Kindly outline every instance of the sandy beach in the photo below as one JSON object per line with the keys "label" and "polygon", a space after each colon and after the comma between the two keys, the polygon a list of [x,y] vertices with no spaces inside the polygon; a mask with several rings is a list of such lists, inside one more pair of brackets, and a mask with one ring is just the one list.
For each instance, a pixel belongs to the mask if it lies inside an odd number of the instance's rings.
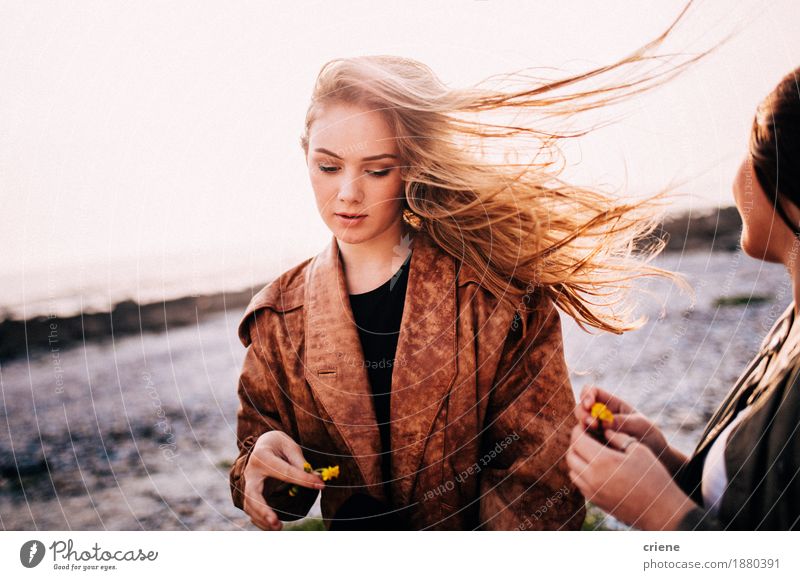
{"label": "sandy beach", "polygon": [[[208,317],[199,323],[156,333],[148,332],[42,352],[3,363],[0,370],[3,427],[0,431],[0,526],[7,530],[218,530],[255,529],[246,515],[231,504],[227,470],[235,457],[236,383],[244,351],[234,332],[242,311],[230,309]],[[698,252],[662,256],[657,263],[684,273],[697,291],[696,303],[663,281],[646,285],[654,295],[641,306],[651,320],[643,329],[621,336],[587,334],[563,318],[565,349],[576,394],[586,382],[595,382],[618,393],[658,421],[674,444],[689,453],[701,428],[757,348],[766,331],[792,300],[791,287],[781,266],[763,264],[738,253]]]}

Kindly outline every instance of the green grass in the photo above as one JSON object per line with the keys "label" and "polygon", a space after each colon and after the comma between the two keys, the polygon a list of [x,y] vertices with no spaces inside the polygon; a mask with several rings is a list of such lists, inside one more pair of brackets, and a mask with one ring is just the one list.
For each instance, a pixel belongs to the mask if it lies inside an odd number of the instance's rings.
{"label": "green grass", "polygon": [[318,518],[307,518],[294,522],[284,523],[284,531],[325,531],[325,527],[322,519]]}
{"label": "green grass", "polygon": [[[582,527],[582,531],[612,531],[616,528],[610,527],[607,523],[607,517],[605,513],[591,503],[587,502],[587,515]],[[322,518],[305,518],[296,522],[289,522],[284,524],[284,531],[326,531]]]}
{"label": "green grass", "polygon": [[716,307],[722,307],[745,306],[752,304],[757,304],[767,302],[772,300],[772,296],[762,295],[734,295],[732,296],[720,296],[715,299],[713,305]]}
{"label": "green grass", "polygon": [[582,526],[582,531],[614,531],[616,528],[609,526],[607,522],[607,515],[602,510],[588,501],[586,504],[587,512],[586,518]]}

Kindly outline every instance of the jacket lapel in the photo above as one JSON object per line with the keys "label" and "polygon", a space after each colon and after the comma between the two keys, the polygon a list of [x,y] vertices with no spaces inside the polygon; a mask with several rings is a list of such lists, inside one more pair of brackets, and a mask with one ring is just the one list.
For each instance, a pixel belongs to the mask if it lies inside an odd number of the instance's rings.
{"label": "jacket lapel", "polygon": [[456,377],[457,343],[456,329],[457,317],[457,291],[455,261],[438,247],[424,231],[418,231],[413,240],[406,295],[392,376],[391,407],[392,480],[391,485],[393,500],[396,505],[406,505],[409,501],[420,467],[424,451],[436,418]]}
{"label": "jacket lapel", "polygon": [[[392,494],[394,503],[404,505],[409,501],[429,435],[437,415],[456,376],[456,319],[457,309],[455,260],[439,249],[424,231],[414,233],[406,294],[393,371],[391,395]],[[342,259],[334,236],[329,246],[311,261],[306,280],[305,377],[323,410],[331,418],[327,428],[335,428],[341,434],[372,493],[381,495],[380,439],[363,352],[351,310]]]}
{"label": "jacket lapel", "polygon": [[333,235],[329,246],[312,260],[307,273],[305,302],[307,306],[305,329],[305,378],[330,422],[325,419],[327,428],[338,430],[360,471],[365,484],[373,494],[381,496],[380,440],[363,353],[350,306],[344,271],[336,239]]}
{"label": "jacket lapel", "polygon": [[[736,385],[730,392],[709,421],[693,455],[698,456],[715,441],[718,436],[735,417],[735,411],[744,393],[749,392],[748,388],[754,384],[770,378],[765,376],[772,363],[772,358],[781,357],[785,361],[787,356],[793,356],[796,349],[796,339],[790,334],[793,328],[793,311],[794,305],[792,302],[774,325],[763,342],[758,354],[750,363],[738,380]],[[777,368],[785,368],[785,363]],[[791,354],[787,355],[790,350]]]}

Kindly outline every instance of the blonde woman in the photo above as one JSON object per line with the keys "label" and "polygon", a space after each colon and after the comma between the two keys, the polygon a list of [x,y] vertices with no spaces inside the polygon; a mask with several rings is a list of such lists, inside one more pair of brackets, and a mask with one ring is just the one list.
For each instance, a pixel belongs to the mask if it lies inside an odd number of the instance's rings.
{"label": "blonde woman", "polygon": [[[305,517],[321,491],[322,515],[327,529],[580,529],[585,514],[584,499],[570,480],[565,460],[575,403],[564,358],[558,307],[583,325],[621,333],[639,324],[620,306],[613,312],[595,304],[622,300],[628,278],[655,270],[630,255],[635,241],[656,223],[642,217],[643,206],[621,204],[598,192],[558,181],[557,133],[474,118],[475,113],[537,113],[545,126],[574,113],[602,106],[661,81],[665,75],[649,70],[620,86],[604,81],[606,72],[647,61],[646,54],[661,38],[612,66],[548,84],[531,81],[523,91],[447,88],[425,64],[392,56],[366,56],[332,60],[321,69],[312,97],[301,142],[320,216],[333,235],[327,248],[279,276],[254,296],[239,326],[239,336],[247,351],[239,383],[238,456],[229,474],[233,500],[261,530],[279,530],[283,522]],[[505,150],[520,137],[536,139],[532,158],[517,164],[480,155],[492,143]],[[338,476],[323,479],[304,467],[338,467]],[[595,80],[598,86],[588,92],[582,86]]]}

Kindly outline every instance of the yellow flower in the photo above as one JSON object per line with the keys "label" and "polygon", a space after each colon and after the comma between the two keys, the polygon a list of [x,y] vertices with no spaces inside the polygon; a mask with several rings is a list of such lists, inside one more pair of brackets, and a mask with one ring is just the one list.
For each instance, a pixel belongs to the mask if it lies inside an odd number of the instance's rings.
{"label": "yellow flower", "polygon": [[[304,462],[304,471],[309,473],[313,472],[317,472],[325,482],[339,476],[339,466],[314,469],[312,467],[308,462]],[[295,497],[299,492],[299,485],[292,485],[287,494],[291,497]]]}
{"label": "yellow flower", "polygon": [[327,481],[331,479],[339,477],[339,465],[331,467],[322,468],[320,474],[323,480],[323,481]]}
{"label": "yellow flower", "polygon": [[613,423],[614,416],[610,410],[602,403],[597,402],[591,408],[591,416],[598,419],[602,422],[604,421],[609,423]]}

